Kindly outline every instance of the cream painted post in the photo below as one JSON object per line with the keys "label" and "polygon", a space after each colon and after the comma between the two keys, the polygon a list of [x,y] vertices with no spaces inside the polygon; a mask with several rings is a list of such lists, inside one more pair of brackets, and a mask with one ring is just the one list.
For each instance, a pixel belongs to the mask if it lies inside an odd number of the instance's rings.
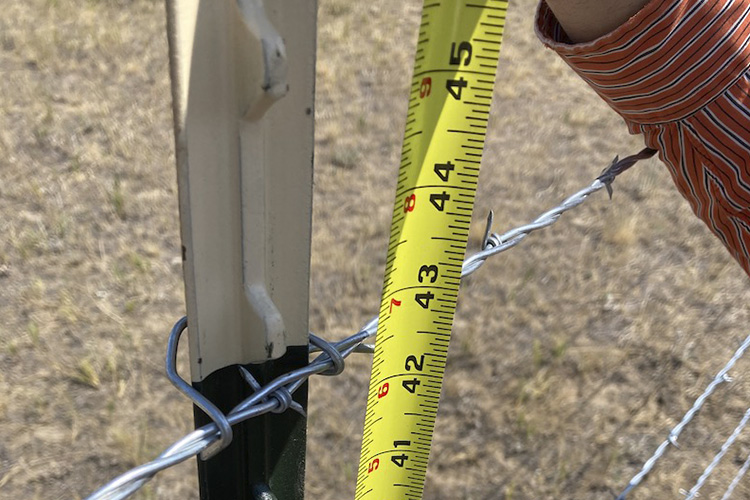
{"label": "cream painted post", "polygon": [[[309,255],[312,196],[313,110],[316,24],[316,1],[303,0],[167,0],[177,165],[192,379],[194,386],[226,412],[252,391],[241,380],[236,364],[247,365],[259,381],[307,364]],[[260,422],[249,421],[236,428],[233,445],[206,462],[199,462],[202,498],[270,498],[256,492],[270,488],[278,498],[299,498],[304,470],[305,420],[288,412]],[[295,470],[292,484],[286,484],[272,469],[285,460]],[[294,397],[305,406],[305,386]],[[196,410],[196,423],[206,423],[206,417]]]}

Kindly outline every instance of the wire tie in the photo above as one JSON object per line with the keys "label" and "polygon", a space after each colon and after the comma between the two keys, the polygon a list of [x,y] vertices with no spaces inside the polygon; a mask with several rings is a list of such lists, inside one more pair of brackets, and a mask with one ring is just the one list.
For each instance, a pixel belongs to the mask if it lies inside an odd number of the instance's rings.
{"label": "wire tie", "polygon": [[231,425],[225,414],[208,399],[189,384],[178,374],[176,365],[179,340],[182,334],[187,327],[187,317],[182,317],[174,326],[169,336],[167,348],[166,364],[166,374],[171,383],[205,413],[209,416],[217,427],[220,433],[219,441],[211,445],[200,453],[201,459],[207,460],[229,446],[233,438],[233,433]]}

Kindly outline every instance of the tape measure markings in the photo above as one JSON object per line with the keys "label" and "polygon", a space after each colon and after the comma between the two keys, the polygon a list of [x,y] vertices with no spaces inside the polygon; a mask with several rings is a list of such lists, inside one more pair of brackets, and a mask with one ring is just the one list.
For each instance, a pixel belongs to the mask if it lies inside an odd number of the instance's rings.
{"label": "tape measure markings", "polygon": [[410,93],[386,264],[386,268],[365,422],[355,498],[379,500],[421,497],[441,389],[470,223],[499,49],[507,4],[505,0],[453,1],[424,3]]}

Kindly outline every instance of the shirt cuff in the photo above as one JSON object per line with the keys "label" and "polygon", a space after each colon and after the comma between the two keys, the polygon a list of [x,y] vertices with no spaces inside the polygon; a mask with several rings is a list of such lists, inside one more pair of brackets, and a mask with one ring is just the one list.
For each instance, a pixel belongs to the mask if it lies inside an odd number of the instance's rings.
{"label": "shirt cuff", "polygon": [[652,0],[640,11],[617,29],[591,42],[572,44],[545,1],[541,0],[536,13],[535,30],[542,43],[556,52],[617,112],[632,124],[654,124],[683,119],[698,111],[722,93],[747,70],[750,63],[750,0]]}

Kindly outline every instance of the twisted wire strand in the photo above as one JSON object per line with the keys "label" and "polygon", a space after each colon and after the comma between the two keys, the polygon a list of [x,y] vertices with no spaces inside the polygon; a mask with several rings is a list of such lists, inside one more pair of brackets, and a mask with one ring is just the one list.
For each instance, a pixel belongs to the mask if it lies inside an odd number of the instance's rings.
{"label": "twisted wire strand", "polygon": [[[255,392],[226,415],[226,420],[232,425],[269,412],[280,412],[293,407],[289,396],[313,374],[338,375],[344,368],[343,360],[354,352],[373,353],[373,346],[364,342],[377,332],[378,317],[370,320],[355,334],[339,342],[329,343],[312,334],[310,349],[311,353],[321,352],[309,365],[276,378],[263,388],[248,377],[249,373],[241,372]],[[562,214],[580,205],[593,193],[605,188],[612,197],[612,184],[616,177],[640,160],[654,156],[655,150],[646,148],[637,154],[621,159],[616,157],[592,184],[567,198],[558,206],[542,214],[529,224],[516,228],[501,235],[491,233],[493,217],[489,214],[482,250],[464,260],[461,277],[475,273],[488,259],[517,245],[533,232],[554,224]],[[86,500],[117,500],[126,498],[141,488],[159,472],[184,461],[203,452],[220,440],[221,433],[216,423],[210,423],[190,433],[170,446],[155,459],[132,469],[114,479],[90,495]]]}
{"label": "twisted wire strand", "polygon": [[500,235],[494,233],[490,234],[493,218],[493,212],[489,213],[483,244],[483,249],[465,260],[462,270],[462,277],[472,274],[484,264],[488,258],[503,252],[517,245],[533,232],[550,226],[556,222],[562,214],[580,205],[592,194],[602,189],[606,189],[611,199],[612,195],[612,184],[617,176],[631,167],[638,161],[652,157],[657,151],[649,148],[644,148],[640,153],[626,157],[621,160],[617,156],[591,185],[566,198],[560,205],[542,214],[529,224],[518,227]]}
{"label": "twisted wire strand", "polygon": [[704,405],[706,401],[713,393],[717,387],[723,383],[732,381],[728,373],[743,355],[750,345],[750,336],[748,336],[727,363],[717,374],[703,392],[696,400],[693,405],[683,417],[679,424],[672,429],[667,437],[659,446],[654,453],[644,464],[640,472],[635,475],[630,481],[626,487],[616,500],[624,500],[631,491],[640,484],[643,479],[649,474],[656,464],[663,456],[666,452],[670,444],[678,448],[677,439],[684,429]]}
{"label": "twisted wire strand", "polygon": [[720,500],[729,500],[734,491],[736,487],[747,472],[750,467],[750,454],[745,461],[743,465],[737,473],[724,494]]}
{"label": "twisted wire strand", "polygon": [[741,420],[732,433],[723,444],[720,450],[714,457],[710,464],[706,468],[693,487],[687,494],[686,500],[692,500],[697,497],[699,491],[705,483],[708,478],[729,449],[739,436],[742,431],[747,425],[750,420],[750,409],[748,409]]}

